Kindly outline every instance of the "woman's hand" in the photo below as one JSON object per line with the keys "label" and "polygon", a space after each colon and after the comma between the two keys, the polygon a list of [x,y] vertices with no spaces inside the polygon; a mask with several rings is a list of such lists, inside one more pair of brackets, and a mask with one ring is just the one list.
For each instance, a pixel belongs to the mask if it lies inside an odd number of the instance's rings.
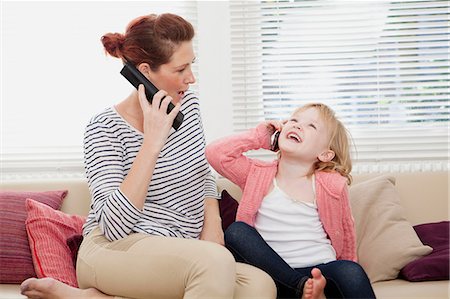
{"label": "woman's hand", "polygon": [[204,240],[214,242],[224,246],[224,236],[222,228],[221,219],[219,213],[219,207],[218,200],[213,198],[205,198],[205,213],[203,226],[202,230],[200,234],[200,240]]}
{"label": "woman's hand", "polygon": [[[148,139],[158,152],[162,149],[166,141],[175,118],[180,109],[181,104],[177,103],[172,111],[167,115],[167,108],[172,99],[164,90],[158,91],[154,96],[151,105],[147,100],[144,86],[141,84],[138,89],[138,93],[140,105],[143,112],[143,116],[144,120],[143,125],[144,140]],[[164,96],[166,97],[162,100],[161,100]]]}
{"label": "woman's hand", "polygon": [[141,83],[138,88],[139,103],[143,112],[143,125],[144,141],[134,161],[130,170],[120,186],[120,190],[123,192],[133,205],[139,209],[143,209],[148,191],[148,187],[151,181],[158,156],[166,142],[174,119],[180,108],[180,104],[177,104],[171,112],[167,114],[167,107],[172,98],[168,95],[162,102],[161,99],[168,93],[162,90],[156,93],[151,104],[147,101],[144,87]]}
{"label": "woman's hand", "polygon": [[201,233],[200,234],[200,240],[204,240],[217,243],[221,245],[224,245],[224,234],[221,226],[221,222],[219,218],[219,221],[210,221],[208,220],[204,221],[204,225]]}

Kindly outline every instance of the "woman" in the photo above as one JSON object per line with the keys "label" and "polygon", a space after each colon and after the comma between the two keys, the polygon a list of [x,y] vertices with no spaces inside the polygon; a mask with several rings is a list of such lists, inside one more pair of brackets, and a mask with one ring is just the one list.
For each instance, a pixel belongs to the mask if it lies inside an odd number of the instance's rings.
{"label": "woman", "polygon": [[[190,84],[195,82],[191,67],[195,59],[192,44],[194,33],[192,25],[180,17],[172,14],[140,16],[129,24],[125,34],[109,33],[102,37],[102,42],[107,53],[135,65],[160,90],[153,98],[153,103],[149,105],[142,86],[117,105],[107,109],[92,118],[86,129],[84,142],[86,174],[93,199],[83,233],[84,239],[78,254],[77,275],[80,289],[73,288],[50,278],[26,280],[22,285],[23,294],[32,298],[104,297],[117,296],[132,298],[275,298],[276,289],[273,282],[266,273],[252,266],[236,263],[232,255],[222,246],[224,242],[218,207],[216,187],[204,154],[205,143],[197,98],[188,89]],[[178,110],[184,114],[184,120],[179,130],[170,129]],[[165,113],[170,100],[176,105],[170,114]]]}

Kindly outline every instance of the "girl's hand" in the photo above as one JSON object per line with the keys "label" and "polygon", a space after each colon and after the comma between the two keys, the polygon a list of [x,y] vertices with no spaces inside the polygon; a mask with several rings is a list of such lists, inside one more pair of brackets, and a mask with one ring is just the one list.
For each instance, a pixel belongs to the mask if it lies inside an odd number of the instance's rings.
{"label": "girl's hand", "polygon": [[[172,97],[168,96],[167,92],[163,90],[158,91],[153,98],[152,104],[149,103],[146,97],[144,85],[140,84],[138,88],[138,93],[140,105],[143,112],[143,116],[144,120],[143,125],[144,140],[148,139],[158,152],[162,149],[166,141],[175,118],[181,107],[181,103],[177,103],[172,111],[168,115],[166,111],[167,111],[168,104],[172,101]],[[161,100],[165,95],[165,99]]]}
{"label": "girl's hand", "polygon": [[281,131],[283,126],[286,122],[287,121],[271,120],[267,120],[269,121],[265,121],[266,128],[268,129],[269,135],[271,135],[273,134],[277,131]]}

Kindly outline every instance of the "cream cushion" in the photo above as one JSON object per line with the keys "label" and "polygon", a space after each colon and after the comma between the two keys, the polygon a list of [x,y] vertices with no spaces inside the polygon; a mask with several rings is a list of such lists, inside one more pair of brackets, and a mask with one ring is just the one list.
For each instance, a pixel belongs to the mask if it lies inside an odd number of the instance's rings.
{"label": "cream cushion", "polygon": [[381,175],[356,184],[350,187],[349,191],[352,210],[355,221],[356,232],[357,236],[357,249],[358,261],[368,274],[369,278],[372,283],[379,281],[396,279],[400,271],[405,265],[414,260],[431,252],[433,248],[423,245],[410,223],[406,220],[404,211],[400,203],[400,199],[395,187],[395,178],[391,176]]}

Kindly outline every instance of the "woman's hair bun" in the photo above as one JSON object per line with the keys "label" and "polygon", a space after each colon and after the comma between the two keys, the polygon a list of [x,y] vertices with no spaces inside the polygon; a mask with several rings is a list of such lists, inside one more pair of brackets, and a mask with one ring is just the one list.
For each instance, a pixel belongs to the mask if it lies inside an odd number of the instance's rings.
{"label": "woman's hair bun", "polygon": [[122,47],[125,41],[125,37],[123,34],[119,33],[108,33],[102,36],[101,41],[103,45],[106,52],[107,53],[112,56],[115,57],[119,58],[123,58],[122,49]]}

